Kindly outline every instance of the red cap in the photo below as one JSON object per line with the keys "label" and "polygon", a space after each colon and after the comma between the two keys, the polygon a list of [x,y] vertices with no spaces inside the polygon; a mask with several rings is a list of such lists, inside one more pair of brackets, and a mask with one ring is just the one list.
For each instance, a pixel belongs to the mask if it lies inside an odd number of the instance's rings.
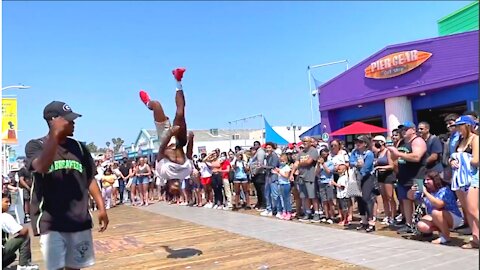
{"label": "red cap", "polygon": [[262,148],[266,148],[266,144],[262,144],[261,147]]}

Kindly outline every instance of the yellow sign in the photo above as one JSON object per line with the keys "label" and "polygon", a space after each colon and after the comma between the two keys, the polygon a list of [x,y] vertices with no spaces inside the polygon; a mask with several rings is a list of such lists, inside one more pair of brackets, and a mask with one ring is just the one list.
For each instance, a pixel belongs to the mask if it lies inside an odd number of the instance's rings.
{"label": "yellow sign", "polygon": [[18,144],[17,135],[17,98],[3,98],[2,101],[2,139],[3,143],[8,144]]}

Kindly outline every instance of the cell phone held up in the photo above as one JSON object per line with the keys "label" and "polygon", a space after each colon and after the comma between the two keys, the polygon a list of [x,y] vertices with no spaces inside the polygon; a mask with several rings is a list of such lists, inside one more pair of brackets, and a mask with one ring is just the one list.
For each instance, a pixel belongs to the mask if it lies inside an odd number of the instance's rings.
{"label": "cell phone held up", "polygon": [[417,187],[417,192],[423,193],[424,185],[424,180],[422,179],[415,179],[415,184]]}
{"label": "cell phone held up", "polygon": [[386,144],[385,142],[386,147],[394,146],[393,141],[391,140],[386,140]]}

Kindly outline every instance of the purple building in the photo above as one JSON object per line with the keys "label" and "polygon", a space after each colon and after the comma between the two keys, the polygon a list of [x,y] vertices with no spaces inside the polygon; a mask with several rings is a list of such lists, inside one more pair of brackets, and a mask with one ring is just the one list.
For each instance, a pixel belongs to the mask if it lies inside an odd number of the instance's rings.
{"label": "purple building", "polygon": [[[360,121],[386,127],[391,131],[402,122],[407,120],[416,122],[425,121],[430,122],[432,134],[441,134],[447,131],[443,121],[443,117],[452,112],[461,113],[467,110],[478,110],[479,66],[479,34],[477,30],[469,32],[388,46],[321,86],[321,95],[319,95],[319,109],[321,113],[321,124],[327,126],[325,132],[331,132],[347,125],[355,121]],[[351,142],[351,138],[347,138],[347,143]]]}

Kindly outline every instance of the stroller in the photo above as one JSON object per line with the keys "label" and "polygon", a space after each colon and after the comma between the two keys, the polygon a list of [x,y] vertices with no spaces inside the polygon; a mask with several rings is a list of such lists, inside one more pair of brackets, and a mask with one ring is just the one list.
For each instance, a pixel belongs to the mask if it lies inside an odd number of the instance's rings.
{"label": "stroller", "polygon": [[421,201],[415,201],[415,208],[412,217],[412,227],[413,231],[412,235],[417,236],[421,236],[422,234],[418,229],[418,223],[422,218],[427,213],[426,208],[423,202]]}

